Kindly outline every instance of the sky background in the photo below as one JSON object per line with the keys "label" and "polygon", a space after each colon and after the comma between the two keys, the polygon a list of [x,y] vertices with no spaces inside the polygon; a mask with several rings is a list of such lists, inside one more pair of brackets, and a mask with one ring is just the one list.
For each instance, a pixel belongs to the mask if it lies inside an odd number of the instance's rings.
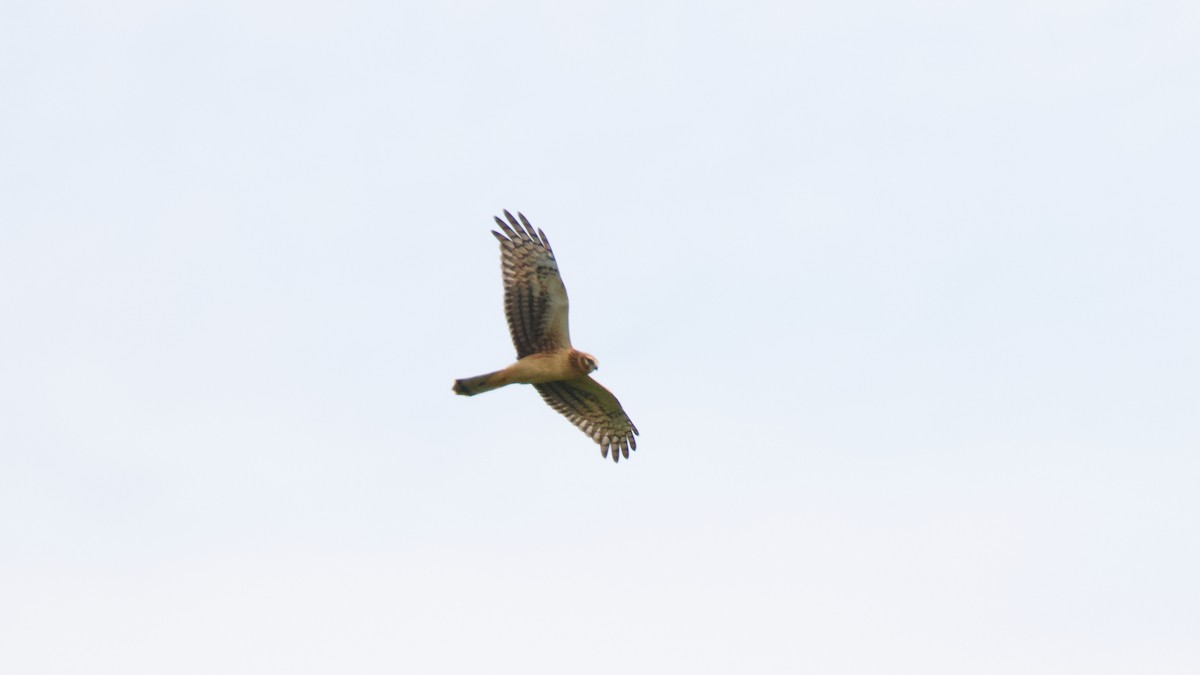
{"label": "sky background", "polygon": [[[1200,661],[1200,4],[1176,2],[421,2],[7,2],[0,6],[0,667],[6,673],[1109,673],[1194,674]],[[615,392],[643,434],[631,459],[616,466],[526,386],[468,399],[451,395],[452,382],[511,362],[492,215],[521,209],[552,240],[571,299],[573,342],[601,360],[597,379]]]}

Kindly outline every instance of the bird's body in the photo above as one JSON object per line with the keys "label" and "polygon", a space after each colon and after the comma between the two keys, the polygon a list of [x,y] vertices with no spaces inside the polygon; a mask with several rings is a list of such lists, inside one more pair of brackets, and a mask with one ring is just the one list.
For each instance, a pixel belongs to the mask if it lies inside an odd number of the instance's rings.
{"label": "bird's body", "polygon": [[567,380],[587,376],[589,372],[582,357],[588,356],[581,352],[569,348],[548,352],[530,354],[502,370],[476,377],[457,380],[453,389],[458,394],[471,396],[512,384],[541,384],[561,380]]}
{"label": "bird's body", "polygon": [[521,213],[519,221],[505,210],[508,222],[495,218],[504,233],[492,231],[501,244],[506,317],[519,360],[502,370],[474,377],[456,380],[453,389],[456,394],[471,396],[512,384],[532,384],[550,406],[565,416],[600,445],[603,457],[611,451],[614,462],[636,448],[634,437],[638,432],[616,398],[589,376],[598,366],[595,358],[571,347],[568,326],[568,298],[552,250],[544,233],[533,228]]}

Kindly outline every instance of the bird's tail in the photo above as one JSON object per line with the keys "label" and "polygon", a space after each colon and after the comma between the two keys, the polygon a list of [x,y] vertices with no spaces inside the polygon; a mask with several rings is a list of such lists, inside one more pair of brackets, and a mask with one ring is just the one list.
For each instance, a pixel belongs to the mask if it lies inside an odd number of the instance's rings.
{"label": "bird's tail", "polygon": [[489,391],[504,386],[505,382],[501,382],[498,376],[503,371],[498,371],[479,376],[456,380],[452,390],[459,395],[471,396]]}

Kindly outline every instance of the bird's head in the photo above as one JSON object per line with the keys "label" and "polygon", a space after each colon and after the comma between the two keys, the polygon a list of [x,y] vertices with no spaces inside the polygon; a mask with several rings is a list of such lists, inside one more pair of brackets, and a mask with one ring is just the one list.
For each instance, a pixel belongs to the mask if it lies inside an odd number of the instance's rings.
{"label": "bird's head", "polygon": [[577,365],[586,375],[598,369],[598,360],[593,356],[586,353],[577,351],[575,355]]}

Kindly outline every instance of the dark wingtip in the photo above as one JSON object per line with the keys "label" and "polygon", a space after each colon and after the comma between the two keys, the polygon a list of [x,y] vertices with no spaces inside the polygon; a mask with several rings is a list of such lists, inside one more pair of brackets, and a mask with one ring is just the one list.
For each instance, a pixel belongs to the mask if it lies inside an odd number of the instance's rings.
{"label": "dark wingtip", "polygon": [[[507,235],[507,239],[501,236],[493,230],[493,234],[494,234],[503,241],[509,241],[515,244],[515,240],[520,239],[520,236],[511,228],[509,224],[502,220],[498,217],[494,217],[494,219],[497,224],[503,231]],[[506,210],[505,212],[506,216],[508,213]]]}
{"label": "dark wingtip", "polygon": [[540,243],[537,231],[532,226],[522,212],[518,212],[518,216],[520,220],[531,240],[536,243]]}

